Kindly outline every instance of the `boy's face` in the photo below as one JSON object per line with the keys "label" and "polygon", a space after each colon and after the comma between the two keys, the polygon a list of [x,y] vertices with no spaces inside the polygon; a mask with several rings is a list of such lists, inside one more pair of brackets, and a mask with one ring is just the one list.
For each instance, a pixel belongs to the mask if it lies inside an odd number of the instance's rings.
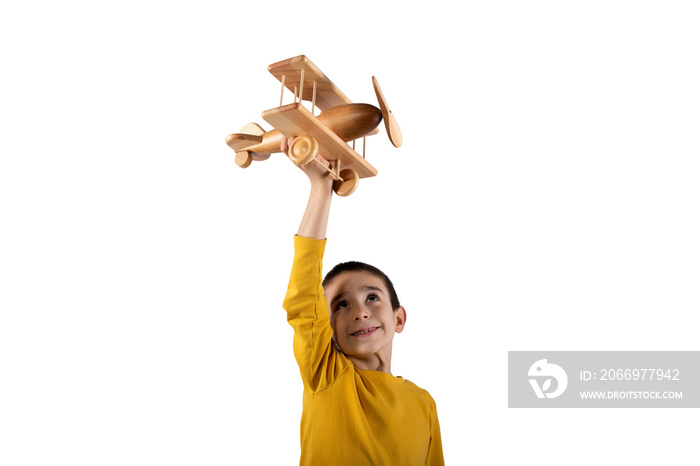
{"label": "boy's face", "polygon": [[362,270],[342,273],[333,279],[324,289],[330,308],[330,318],[334,333],[334,339],[344,353],[353,360],[371,362],[376,358],[385,363],[390,363],[393,335],[403,330],[406,318],[405,310],[401,307],[395,312],[391,306],[389,293],[383,279],[367,271]]}

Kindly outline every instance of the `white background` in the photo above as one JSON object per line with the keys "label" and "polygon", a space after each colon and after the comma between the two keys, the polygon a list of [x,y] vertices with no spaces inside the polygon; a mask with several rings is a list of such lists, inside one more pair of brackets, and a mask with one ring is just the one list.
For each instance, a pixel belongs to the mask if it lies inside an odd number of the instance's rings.
{"label": "white background", "polygon": [[380,175],[363,181],[354,196],[334,199],[325,266],[354,258],[372,263],[389,273],[409,314],[406,331],[395,339],[393,371],[429,390],[438,404],[446,464],[697,464],[697,409],[519,410],[507,408],[507,350],[699,350],[695,318],[700,306],[699,138],[700,110],[699,15],[695,2],[547,1],[432,2],[420,4],[357,1],[338,7],[329,2],[36,2],[9,3],[0,14],[1,73],[0,260],[0,462],[4,465],[232,465],[297,465],[302,387],[292,353],[292,333],[281,308],[292,258],[292,240],[306,203],[308,181],[280,154],[241,171],[223,138],[253,120],[268,128],[259,113],[278,105],[280,86],[266,66],[305,53],[354,101],[376,104],[370,76],[376,75],[404,134],[405,146],[394,149],[383,133],[368,140],[367,156]]}

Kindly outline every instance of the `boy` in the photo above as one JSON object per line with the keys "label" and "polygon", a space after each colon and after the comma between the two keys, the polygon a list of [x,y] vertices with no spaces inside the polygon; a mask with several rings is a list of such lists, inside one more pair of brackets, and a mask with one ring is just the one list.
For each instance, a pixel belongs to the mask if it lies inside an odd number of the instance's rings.
{"label": "boy", "polygon": [[[337,265],[322,283],[322,259],[326,242],[325,238],[332,194],[332,176],[318,164],[310,163],[301,167],[311,182],[310,197],[295,240],[295,256],[289,285],[283,306],[288,315],[288,321],[294,330],[294,353],[300,369],[304,386],[301,428],[301,465],[348,465],[355,466],[444,465],[436,405],[429,393],[405,379],[391,375],[391,353],[394,334],[403,331],[406,321],[406,311],[400,305],[392,284],[385,275],[373,267],[354,262]],[[282,140],[282,152],[287,153],[288,141]],[[319,155],[318,159],[328,167],[328,162]]]}

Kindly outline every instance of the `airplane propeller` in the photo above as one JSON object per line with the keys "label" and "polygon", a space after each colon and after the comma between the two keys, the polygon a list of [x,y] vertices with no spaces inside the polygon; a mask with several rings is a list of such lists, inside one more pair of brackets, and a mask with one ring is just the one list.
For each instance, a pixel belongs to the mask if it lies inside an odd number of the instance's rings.
{"label": "airplane propeller", "polygon": [[402,134],[397,122],[388,106],[377,80],[374,76],[372,78],[373,84],[379,103],[382,115],[389,138],[393,145],[397,148],[401,146],[403,141]]}

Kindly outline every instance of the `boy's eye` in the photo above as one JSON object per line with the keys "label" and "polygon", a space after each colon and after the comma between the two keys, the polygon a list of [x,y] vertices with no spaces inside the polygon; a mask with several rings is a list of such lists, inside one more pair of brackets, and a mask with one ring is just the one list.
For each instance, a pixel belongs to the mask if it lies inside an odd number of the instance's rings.
{"label": "boy's eye", "polygon": [[348,305],[347,301],[341,301],[336,305],[336,309],[343,309],[348,307]]}
{"label": "boy's eye", "polygon": [[370,294],[367,298],[367,301],[378,301],[379,299],[378,295],[374,294]]}

